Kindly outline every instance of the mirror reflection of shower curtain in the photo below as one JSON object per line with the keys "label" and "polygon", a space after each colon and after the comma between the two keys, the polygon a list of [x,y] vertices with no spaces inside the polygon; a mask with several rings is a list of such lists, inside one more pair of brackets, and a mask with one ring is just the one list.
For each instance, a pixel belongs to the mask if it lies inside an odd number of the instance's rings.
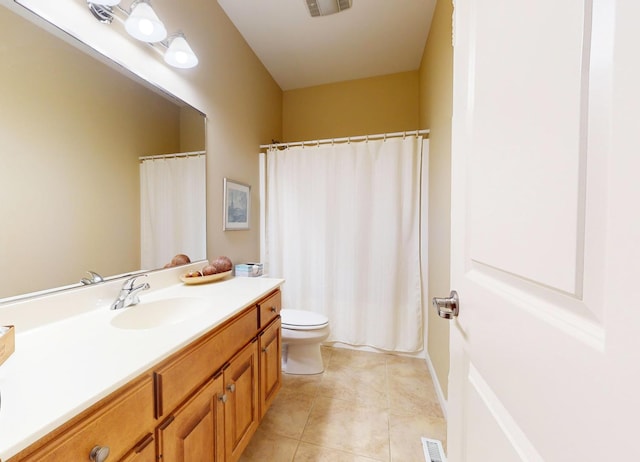
{"label": "mirror reflection of shower curtain", "polygon": [[420,270],[420,189],[422,136],[409,136],[402,138],[287,148],[283,150],[269,150],[266,156],[266,264],[269,276],[287,279],[283,289],[283,308],[310,310],[324,314],[329,318],[331,331],[329,341],[399,352],[417,352],[423,348],[423,330]]}
{"label": "mirror reflection of shower curtain", "polygon": [[206,259],[206,155],[143,159],[140,165],[141,209],[141,268],[146,269],[162,268],[177,254],[187,254],[192,261]]}

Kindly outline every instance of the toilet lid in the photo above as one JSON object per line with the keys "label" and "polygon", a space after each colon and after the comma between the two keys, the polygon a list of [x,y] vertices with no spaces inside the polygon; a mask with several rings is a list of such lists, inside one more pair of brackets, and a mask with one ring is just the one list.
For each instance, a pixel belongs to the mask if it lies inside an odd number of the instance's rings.
{"label": "toilet lid", "polygon": [[283,309],[280,314],[281,316],[282,327],[294,330],[312,330],[322,328],[328,325],[328,318],[321,314],[309,311],[287,309]]}

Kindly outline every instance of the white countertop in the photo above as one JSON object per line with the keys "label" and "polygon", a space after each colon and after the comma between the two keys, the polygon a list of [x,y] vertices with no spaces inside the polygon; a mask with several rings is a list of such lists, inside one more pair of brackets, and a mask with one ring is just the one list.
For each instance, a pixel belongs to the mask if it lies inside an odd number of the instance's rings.
{"label": "white countertop", "polygon": [[186,285],[179,283],[140,294],[141,303],[172,297],[194,297],[207,299],[207,310],[177,324],[138,330],[123,329],[112,326],[110,321],[124,310],[136,309],[136,305],[122,310],[109,310],[111,300],[103,300],[85,310],[74,309],[72,314],[40,325],[20,318],[12,319],[11,312],[0,307],[0,325],[16,324],[16,351],[0,368],[0,460],[5,461],[65,422],[180,349],[281,285],[283,279],[230,277],[224,280],[202,285]]}

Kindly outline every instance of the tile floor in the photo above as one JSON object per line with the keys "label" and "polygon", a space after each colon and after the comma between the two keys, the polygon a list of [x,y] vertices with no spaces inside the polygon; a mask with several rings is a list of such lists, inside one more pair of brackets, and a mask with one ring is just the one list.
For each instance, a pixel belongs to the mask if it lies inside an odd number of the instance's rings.
{"label": "tile floor", "polygon": [[239,462],[425,462],[420,438],[424,436],[441,440],[446,449],[446,425],[425,360],[421,359],[323,346],[325,373],[312,376],[296,376],[283,374],[283,386]]}

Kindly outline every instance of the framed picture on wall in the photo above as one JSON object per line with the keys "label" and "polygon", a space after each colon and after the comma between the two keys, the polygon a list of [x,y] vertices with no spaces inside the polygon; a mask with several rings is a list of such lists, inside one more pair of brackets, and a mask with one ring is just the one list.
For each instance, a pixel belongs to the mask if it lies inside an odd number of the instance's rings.
{"label": "framed picture on wall", "polygon": [[249,230],[250,204],[250,196],[251,186],[234,181],[224,177],[224,205],[223,230]]}

